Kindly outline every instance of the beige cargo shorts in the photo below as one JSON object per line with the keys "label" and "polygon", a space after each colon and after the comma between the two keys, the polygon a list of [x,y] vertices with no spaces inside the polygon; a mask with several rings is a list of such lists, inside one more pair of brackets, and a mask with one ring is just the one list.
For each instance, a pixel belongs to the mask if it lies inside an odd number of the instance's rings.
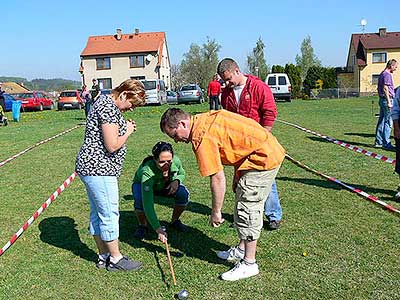
{"label": "beige cargo shorts", "polygon": [[260,236],[263,225],[264,204],[271,190],[272,184],[280,168],[278,167],[272,170],[260,171],[256,170],[244,171],[238,182],[238,185],[236,190],[234,216],[234,223],[240,239],[252,241],[253,240],[257,240]]}

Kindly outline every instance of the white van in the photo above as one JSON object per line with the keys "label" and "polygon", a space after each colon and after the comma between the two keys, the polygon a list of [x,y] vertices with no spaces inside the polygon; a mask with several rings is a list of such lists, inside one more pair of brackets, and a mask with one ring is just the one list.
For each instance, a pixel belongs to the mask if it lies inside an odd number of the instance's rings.
{"label": "white van", "polygon": [[159,79],[142,79],[144,80],[140,80],[143,84],[145,88],[146,94],[146,105],[159,105],[166,104],[167,102],[167,96],[166,87],[164,81]]}
{"label": "white van", "polygon": [[287,74],[285,73],[272,73],[267,75],[266,81],[265,81],[270,88],[274,96],[275,100],[280,99],[282,99],[288,102],[291,102],[291,86],[289,78]]}

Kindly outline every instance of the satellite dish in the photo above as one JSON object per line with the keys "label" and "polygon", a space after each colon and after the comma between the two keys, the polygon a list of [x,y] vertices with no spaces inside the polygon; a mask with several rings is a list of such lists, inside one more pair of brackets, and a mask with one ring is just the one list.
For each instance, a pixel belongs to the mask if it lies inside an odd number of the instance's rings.
{"label": "satellite dish", "polygon": [[362,19],[361,22],[361,26],[366,26],[367,24],[367,20],[366,19]]}
{"label": "satellite dish", "polygon": [[362,18],[360,22],[361,24],[362,29],[363,35],[365,31],[365,27],[367,24],[367,20],[363,18],[363,20]]}
{"label": "satellite dish", "polygon": [[146,57],[146,61],[150,62],[151,61],[152,61],[154,57],[152,56],[154,55],[148,54]]}

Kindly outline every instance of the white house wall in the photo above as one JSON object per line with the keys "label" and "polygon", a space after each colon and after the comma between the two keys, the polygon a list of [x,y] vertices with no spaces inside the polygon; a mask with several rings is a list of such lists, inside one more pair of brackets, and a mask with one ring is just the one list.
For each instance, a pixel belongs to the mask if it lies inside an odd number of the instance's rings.
{"label": "white house wall", "polygon": [[[90,89],[92,78],[111,78],[113,88],[117,87],[120,83],[129,78],[134,77],[143,76],[147,79],[159,79],[159,74],[157,68],[158,57],[153,54],[153,59],[149,62],[145,61],[145,67],[135,68],[130,68],[129,55],[121,55],[99,56],[87,57],[81,58],[83,68],[84,82]],[[163,79],[163,75],[167,86],[170,87],[170,72],[169,59],[164,58],[163,56],[164,66],[160,68],[160,79]],[[106,57],[110,57],[111,69],[103,70],[96,70],[96,58],[103,58]],[[162,53],[168,53],[166,49]],[[169,63],[165,63],[166,60]]]}

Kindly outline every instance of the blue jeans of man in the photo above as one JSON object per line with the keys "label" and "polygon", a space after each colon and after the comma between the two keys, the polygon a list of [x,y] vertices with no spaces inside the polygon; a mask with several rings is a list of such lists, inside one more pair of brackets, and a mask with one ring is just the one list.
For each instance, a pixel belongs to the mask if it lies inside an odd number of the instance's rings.
{"label": "blue jeans of man", "polygon": [[277,188],[276,181],[274,180],[271,188],[271,192],[270,192],[266,201],[265,200],[264,209],[264,213],[267,218],[270,222],[273,221],[280,221],[282,218],[282,209],[280,203],[279,196]]}
{"label": "blue jeans of man", "polygon": [[379,102],[380,111],[378,120],[376,128],[376,132],[375,145],[380,145],[384,148],[387,147],[391,147],[390,137],[392,126],[392,121],[391,114],[390,110],[388,106],[388,102],[386,98],[380,97]]}

